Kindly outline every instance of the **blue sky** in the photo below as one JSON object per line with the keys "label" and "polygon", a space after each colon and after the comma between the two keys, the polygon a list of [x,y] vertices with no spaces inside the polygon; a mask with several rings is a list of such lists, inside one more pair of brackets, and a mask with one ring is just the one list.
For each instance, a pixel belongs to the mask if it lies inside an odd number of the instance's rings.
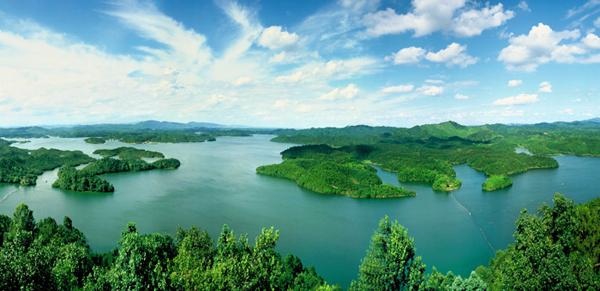
{"label": "blue sky", "polygon": [[404,126],[453,120],[464,124],[513,123],[585,119],[600,116],[600,0],[576,1],[512,1],[420,0],[258,1],[23,1],[0,1],[0,126],[119,122],[129,122],[150,119],[178,121],[206,121],[230,124],[278,127],[342,126],[353,124]]}

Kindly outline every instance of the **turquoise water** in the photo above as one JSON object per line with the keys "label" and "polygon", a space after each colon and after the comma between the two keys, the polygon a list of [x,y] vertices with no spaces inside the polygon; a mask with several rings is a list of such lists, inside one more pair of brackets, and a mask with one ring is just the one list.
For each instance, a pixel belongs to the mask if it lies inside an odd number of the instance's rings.
{"label": "turquoise water", "polygon": [[[228,224],[238,233],[248,233],[251,238],[255,237],[263,226],[274,226],[280,230],[279,250],[284,253],[293,253],[299,256],[305,264],[312,265],[330,282],[347,286],[355,276],[361,259],[364,255],[378,220],[386,214],[400,221],[415,239],[417,250],[428,266],[435,266],[440,270],[466,275],[476,266],[487,263],[495,251],[511,242],[515,219],[523,207],[535,211],[543,202],[550,203],[554,192],[563,192],[576,201],[581,202],[600,196],[600,190],[596,185],[600,178],[600,158],[557,157],[561,168],[550,170],[537,170],[513,177],[514,187],[490,193],[480,191],[484,176],[466,166],[456,166],[457,175],[463,182],[462,189],[449,194],[433,192],[428,185],[405,185],[417,192],[417,197],[386,200],[359,200],[338,196],[322,195],[303,190],[290,181],[256,175],[255,168],[260,165],[280,162],[279,153],[290,145],[269,142],[271,136],[223,137],[214,142],[206,143],[134,145],[140,148],[159,151],[182,161],[181,169],[173,171],[159,171],[113,174],[105,176],[117,188],[113,194],[95,194],[67,192],[50,188],[57,171],[48,172],[39,178],[36,187],[20,187],[0,183],[0,213],[10,214],[19,203],[29,204],[38,219],[49,216],[61,221],[64,215],[72,217],[75,226],[85,233],[92,248],[97,251],[106,251],[113,248],[127,222],[136,222],[140,231],[174,234],[177,228],[195,225],[207,230],[215,239],[223,224]],[[111,148],[126,145],[115,141],[102,145],[87,144],[81,139],[50,138],[46,139],[32,139],[30,143],[17,145],[26,148],[38,148],[79,149],[89,154],[99,148]],[[385,183],[397,184],[394,174],[378,171]]]}

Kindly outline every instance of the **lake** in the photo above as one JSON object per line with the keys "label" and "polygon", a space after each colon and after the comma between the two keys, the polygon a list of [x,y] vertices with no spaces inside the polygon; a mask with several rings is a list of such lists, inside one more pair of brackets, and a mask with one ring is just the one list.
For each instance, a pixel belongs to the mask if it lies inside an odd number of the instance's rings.
{"label": "lake", "polygon": [[[489,193],[480,190],[485,176],[466,166],[457,166],[456,171],[463,184],[460,190],[448,194],[433,192],[428,185],[404,185],[417,192],[417,197],[383,200],[360,200],[339,196],[323,195],[304,190],[289,181],[255,174],[255,167],[281,161],[279,153],[291,145],[269,142],[271,136],[258,135],[251,137],[220,137],[216,142],[200,143],[129,145],[114,141],[101,145],[86,144],[82,139],[48,138],[15,145],[24,148],[39,148],[76,149],[91,154],[95,149],[129,146],[162,152],[167,156],[179,159],[182,163],[180,169],[104,175],[115,187],[116,191],[110,194],[76,193],[50,188],[57,171],[48,172],[39,177],[37,186],[29,188],[0,183],[0,213],[11,215],[18,203],[28,204],[38,220],[50,216],[61,222],[64,216],[71,217],[75,226],[84,232],[94,251],[107,251],[114,248],[127,222],[136,222],[140,232],[158,232],[174,234],[177,228],[195,225],[207,230],[215,240],[223,224],[229,224],[237,234],[247,233],[252,240],[264,226],[274,226],[280,230],[279,252],[298,255],[306,265],[313,265],[328,282],[347,286],[355,276],[379,220],[385,215],[398,220],[415,239],[417,250],[428,267],[435,266],[442,272],[452,270],[455,274],[468,275],[473,268],[488,262],[497,249],[504,248],[511,242],[515,219],[524,207],[534,212],[542,203],[550,203],[554,192],[561,192],[579,203],[600,196],[600,189],[596,186],[600,178],[600,159],[564,156],[556,157],[561,167],[550,170],[536,170],[513,177],[514,184],[511,188]],[[385,183],[398,184],[394,174],[378,170]]]}

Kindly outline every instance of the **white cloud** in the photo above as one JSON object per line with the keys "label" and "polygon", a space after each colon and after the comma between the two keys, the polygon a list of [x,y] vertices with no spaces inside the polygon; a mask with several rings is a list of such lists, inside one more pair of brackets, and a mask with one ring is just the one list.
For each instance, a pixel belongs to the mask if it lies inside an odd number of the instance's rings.
{"label": "white cloud", "polygon": [[583,44],[592,49],[600,49],[600,37],[599,37],[593,33],[588,33],[582,40]]}
{"label": "white cloud", "polygon": [[478,59],[466,53],[466,47],[457,43],[450,43],[447,47],[436,52],[428,52],[424,49],[419,47],[409,47],[401,49],[397,52],[385,58],[387,60],[392,61],[396,64],[415,64],[425,59],[431,62],[442,63],[449,67],[454,66],[459,66],[463,68],[476,63]]}
{"label": "white cloud", "polygon": [[294,83],[328,79],[333,79],[337,80],[346,79],[350,77],[369,73],[376,68],[377,63],[374,59],[368,58],[350,58],[352,59],[332,60],[325,62],[315,62],[306,64],[296,69],[292,70],[292,72],[276,77],[276,81],[285,83],[290,82]]}
{"label": "white cloud", "polygon": [[416,91],[424,95],[431,96],[437,96],[443,93],[444,89],[444,88],[440,86],[436,86],[424,85],[426,86],[419,87]]}
{"label": "white cloud", "polygon": [[492,105],[501,106],[506,106],[519,105],[535,103],[539,101],[538,96],[537,94],[527,94],[523,93],[515,96],[512,96],[495,100]]}
{"label": "white cloud", "polygon": [[177,61],[198,64],[207,64],[212,58],[212,53],[206,44],[206,39],[204,36],[186,28],[181,24],[163,14],[157,10],[155,6],[150,3],[141,4],[135,1],[127,1],[120,4],[115,4],[117,8],[106,13],[115,17],[128,27],[137,32],[140,36],[160,43],[168,47],[168,51],[155,49],[147,47],[140,47],[141,50],[158,58],[177,58]]}
{"label": "white cloud", "polygon": [[286,57],[286,53],[283,51],[272,56],[269,60],[270,63],[282,63],[285,61]]}
{"label": "white cloud", "polygon": [[529,7],[527,2],[525,1],[520,1],[517,6],[520,10],[529,12],[530,11],[532,10]]}
{"label": "white cloud", "polygon": [[297,34],[288,32],[283,30],[281,26],[272,26],[263,30],[258,40],[258,44],[264,47],[271,49],[278,49],[286,47],[294,44],[298,41],[299,37]]}
{"label": "white cloud", "polygon": [[390,59],[396,64],[412,64],[420,62],[424,56],[426,52],[423,48],[415,47],[409,47],[401,49],[390,57],[387,58]]}
{"label": "white cloud", "polygon": [[471,9],[464,12],[454,19],[454,26],[453,28],[454,32],[461,36],[473,36],[480,35],[483,30],[500,26],[513,17],[514,13],[510,10],[506,11],[503,9],[503,5],[500,3],[491,7],[485,7],[481,10],[475,9]]}
{"label": "white cloud", "polygon": [[458,93],[456,94],[455,94],[454,98],[458,100],[467,100],[471,98],[469,96]]}
{"label": "white cloud", "polygon": [[544,81],[539,84],[539,88],[538,91],[542,93],[551,93],[552,91],[552,86],[550,82]]}
{"label": "white cloud", "polygon": [[508,87],[517,87],[521,85],[522,85],[522,80],[514,79],[513,80],[509,80],[507,84]]}
{"label": "white cloud", "polygon": [[241,86],[249,84],[253,82],[253,79],[251,77],[243,76],[245,77],[241,77],[235,80],[233,83],[236,86]]}
{"label": "white cloud", "polygon": [[452,43],[445,48],[437,52],[430,52],[424,57],[431,62],[444,63],[448,66],[452,66],[456,65],[464,68],[477,62],[477,58],[471,56],[466,53],[466,46],[460,45],[456,43]]}
{"label": "white cloud", "polygon": [[332,90],[327,93],[320,96],[319,99],[324,100],[350,99],[351,99],[357,96],[359,92],[359,88],[354,84],[350,84],[345,87],[337,88],[336,88]]}
{"label": "white cloud", "polygon": [[414,86],[411,84],[402,84],[404,85],[400,85],[385,87],[380,91],[385,94],[402,93],[406,93],[411,92],[414,90]]}
{"label": "white cloud", "polygon": [[472,36],[481,34],[486,29],[497,27],[501,25],[514,16],[513,12],[509,10],[504,10],[502,3],[492,6],[487,6],[480,9],[473,8],[469,9],[464,9],[466,1],[462,0],[432,1],[433,0],[412,0],[413,10],[404,14],[397,14],[395,10],[389,8],[368,14],[364,17],[363,21],[367,29],[366,33],[371,36],[375,37],[388,34],[395,34],[413,31],[416,37],[423,36],[438,31],[447,31],[455,34],[459,36]]}
{"label": "white cloud", "polygon": [[587,59],[581,57],[587,53],[587,52],[580,43],[576,43],[562,44],[566,40],[577,40],[580,36],[579,30],[554,31],[547,25],[541,23],[532,27],[527,35],[520,35],[509,39],[509,45],[501,50],[498,59],[504,63],[510,70],[535,71],[539,65],[550,62],[567,63],[581,62],[582,63],[588,63],[600,61],[589,55]]}

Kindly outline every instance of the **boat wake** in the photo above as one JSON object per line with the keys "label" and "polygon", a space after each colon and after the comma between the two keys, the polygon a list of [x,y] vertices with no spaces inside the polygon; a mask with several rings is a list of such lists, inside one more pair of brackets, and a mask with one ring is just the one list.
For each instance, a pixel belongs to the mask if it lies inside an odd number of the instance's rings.
{"label": "boat wake", "polygon": [[479,230],[481,234],[481,235],[492,253],[493,254],[495,253],[495,249],[491,243],[484,230],[483,229],[473,217],[472,214],[465,205],[460,202],[451,192],[450,195],[457,204],[461,208],[470,216],[473,222]]}
{"label": "boat wake", "polygon": [[0,199],[0,203],[2,203],[15,193],[19,191],[19,188],[18,188],[14,189],[15,190],[9,192],[1,198]]}

